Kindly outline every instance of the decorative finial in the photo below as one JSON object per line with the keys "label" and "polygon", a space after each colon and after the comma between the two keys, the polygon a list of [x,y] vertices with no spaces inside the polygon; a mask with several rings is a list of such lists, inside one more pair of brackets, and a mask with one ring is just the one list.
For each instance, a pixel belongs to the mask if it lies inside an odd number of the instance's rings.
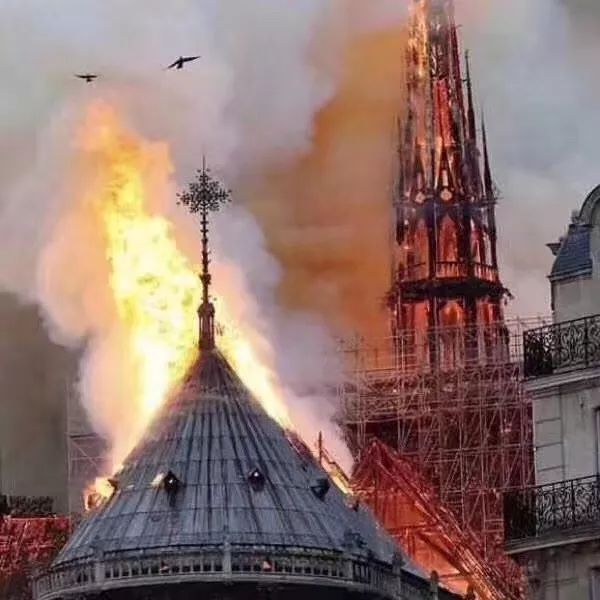
{"label": "decorative finial", "polygon": [[490,161],[488,147],[487,134],[485,122],[485,117],[482,110],[482,115],[481,119],[482,123],[482,137],[484,160],[484,180],[485,190],[488,202],[494,202],[494,186],[491,171]]}
{"label": "decorative finial", "polygon": [[199,346],[201,350],[209,351],[214,348],[214,307],[210,301],[209,292],[211,281],[211,275],[209,269],[210,260],[209,241],[208,235],[209,231],[209,213],[219,210],[220,206],[230,201],[231,197],[231,192],[221,186],[219,182],[211,177],[210,172],[206,165],[205,157],[203,155],[202,169],[197,171],[196,180],[188,185],[188,189],[178,195],[178,203],[185,205],[191,214],[200,214],[202,238],[202,270],[200,276],[202,284],[202,301],[198,310],[200,331],[199,336]]}
{"label": "decorative finial", "polygon": [[468,126],[467,135],[469,140],[475,141],[476,137],[476,130],[475,109],[474,105],[472,83],[470,65],[470,58],[469,51],[465,51],[466,76],[467,90],[467,99],[468,103],[467,114],[467,128]]}

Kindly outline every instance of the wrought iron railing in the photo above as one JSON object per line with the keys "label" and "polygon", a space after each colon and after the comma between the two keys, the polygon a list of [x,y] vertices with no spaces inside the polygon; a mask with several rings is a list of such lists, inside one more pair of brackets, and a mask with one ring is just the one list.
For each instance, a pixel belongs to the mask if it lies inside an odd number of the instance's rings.
{"label": "wrought iron railing", "polygon": [[600,476],[593,476],[549,484],[507,493],[504,498],[505,541],[517,541],[592,525],[600,525]]}
{"label": "wrought iron railing", "polygon": [[600,365],[600,314],[584,318],[560,323],[553,325],[527,331],[523,333],[524,351],[524,371],[525,377],[535,377],[584,368],[595,365]]}

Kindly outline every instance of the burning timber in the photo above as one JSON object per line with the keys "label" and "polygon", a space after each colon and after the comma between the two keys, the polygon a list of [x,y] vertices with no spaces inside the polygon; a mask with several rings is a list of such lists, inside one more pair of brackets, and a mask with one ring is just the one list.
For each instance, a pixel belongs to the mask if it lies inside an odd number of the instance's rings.
{"label": "burning timber", "polygon": [[316,599],[362,598],[367,599],[422,598],[425,593],[448,599],[456,597],[421,575],[391,538],[377,524],[368,509],[340,492],[315,460],[292,444],[283,428],[267,415],[260,403],[250,394],[214,343],[214,310],[209,294],[208,213],[227,197],[204,168],[189,194],[180,196],[182,203],[201,215],[203,251],[202,273],[203,299],[199,312],[199,354],[180,386],[171,396],[111,482],[112,494],[86,517],[49,569],[37,577],[34,594],[38,600],[77,598],[220,598],[237,599],[268,598],[305,599],[309,593]]}
{"label": "burning timber", "polygon": [[[407,101],[400,127],[399,168],[393,203],[396,219],[392,285],[388,297],[392,336],[379,350],[384,363],[363,347],[356,350],[356,379],[343,387],[344,421],[348,439],[359,462],[354,487],[371,506],[384,525],[423,564],[431,563],[432,552],[449,567],[445,575],[460,588],[470,583],[483,598],[514,599],[521,596],[519,571],[502,551],[503,527],[502,494],[529,485],[533,479],[533,448],[530,403],[521,386],[521,364],[511,352],[511,333],[504,319],[503,306],[510,294],[500,281],[495,210],[497,200],[483,119],[479,131],[468,59],[462,60],[452,0],[414,0],[411,4],[407,58]],[[444,514],[450,514],[470,536],[469,554],[481,557],[478,565],[467,565],[456,559],[467,540],[455,538]],[[403,481],[419,481],[409,470],[413,469],[423,479],[411,499],[401,494]],[[406,506],[427,505],[428,518],[416,518]],[[432,520],[441,528],[439,536],[430,536]]]}

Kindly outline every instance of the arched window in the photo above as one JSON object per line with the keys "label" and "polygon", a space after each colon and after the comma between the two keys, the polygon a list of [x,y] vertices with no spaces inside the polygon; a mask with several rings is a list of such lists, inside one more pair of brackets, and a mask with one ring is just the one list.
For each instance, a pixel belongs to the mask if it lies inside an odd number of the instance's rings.
{"label": "arched window", "polygon": [[442,262],[456,262],[458,259],[458,239],[455,222],[448,216],[445,216],[442,220],[440,228],[439,240],[440,260]]}
{"label": "arched window", "polygon": [[456,327],[462,325],[464,322],[464,312],[461,305],[456,301],[449,301],[441,311],[441,327]]}
{"label": "arched window", "polygon": [[438,258],[438,276],[443,277],[454,277],[459,275],[457,270],[458,254],[458,242],[457,227],[454,221],[447,215],[442,220],[439,233]]}
{"label": "arched window", "polygon": [[439,316],[441,329],[439,338],[440,342],[440,365],[445,369],[452,369],[462,365],[463,361],[464,323],[464,310],[458,301],[450,301],[441,310]]}
{"label": "arched window", "polygon": [[471,220],[471,255],[474,262],[479,263],[486,264],[484,235],[483,237],[483,229],[477,225],[474,220]]}
{"label": "arched window", "polygon": [[491,240],[488,232],[485,228],[482,231],[482,236],[484,247],[484,251],[483,255],[485,264],[488,265],[492,265],[492,261]]}
{"label": "arched window", "polygon": [[427,228],[424,220],[420,220],[414,232],[413,251],[413,257],[409,264],[409,271],[412,279],[424,279],[428,277],[429,273],[429,237]]}

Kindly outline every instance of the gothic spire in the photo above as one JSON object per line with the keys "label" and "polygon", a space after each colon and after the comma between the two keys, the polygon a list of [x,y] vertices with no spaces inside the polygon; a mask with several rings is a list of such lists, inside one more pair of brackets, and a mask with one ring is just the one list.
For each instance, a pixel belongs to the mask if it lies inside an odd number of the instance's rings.
{"label": "gothic spire", "polygon": [[188,189],[178,195],[178,203],[185,205],[191,214],[200,214],[202,250],[202,264],[200,278],[202,285],[202,301],[198,310],[199,320],[199,346],[201,350],[210,351],[214,348],[214,319],[215,311],[214,306],[211,302],[209,292],[212,279],[209,268],[210,262],[209,237],[209,213],[219,210],[221,205],[230,201],[231,192],[222,187],[220,183],[211,176],[203,156],[202,169],[197,171],[196,180],[189,184]]}
{"label": "gothic spire", "polygon": [[490,163],[488,149],[486,128],[484,115],[482,113],[482,137],[484,160],[484,181],[486,198],[490,201],[494,199],[494,189]]}
{"label": "gothic spire", "polygon": [[465,54],[466,78],[468,106],[467,113],[467,139],[471,141],[476,141],[476,131],[475,114],[473,97],[472,82],[470,68],[469,52],[467,51]]}

